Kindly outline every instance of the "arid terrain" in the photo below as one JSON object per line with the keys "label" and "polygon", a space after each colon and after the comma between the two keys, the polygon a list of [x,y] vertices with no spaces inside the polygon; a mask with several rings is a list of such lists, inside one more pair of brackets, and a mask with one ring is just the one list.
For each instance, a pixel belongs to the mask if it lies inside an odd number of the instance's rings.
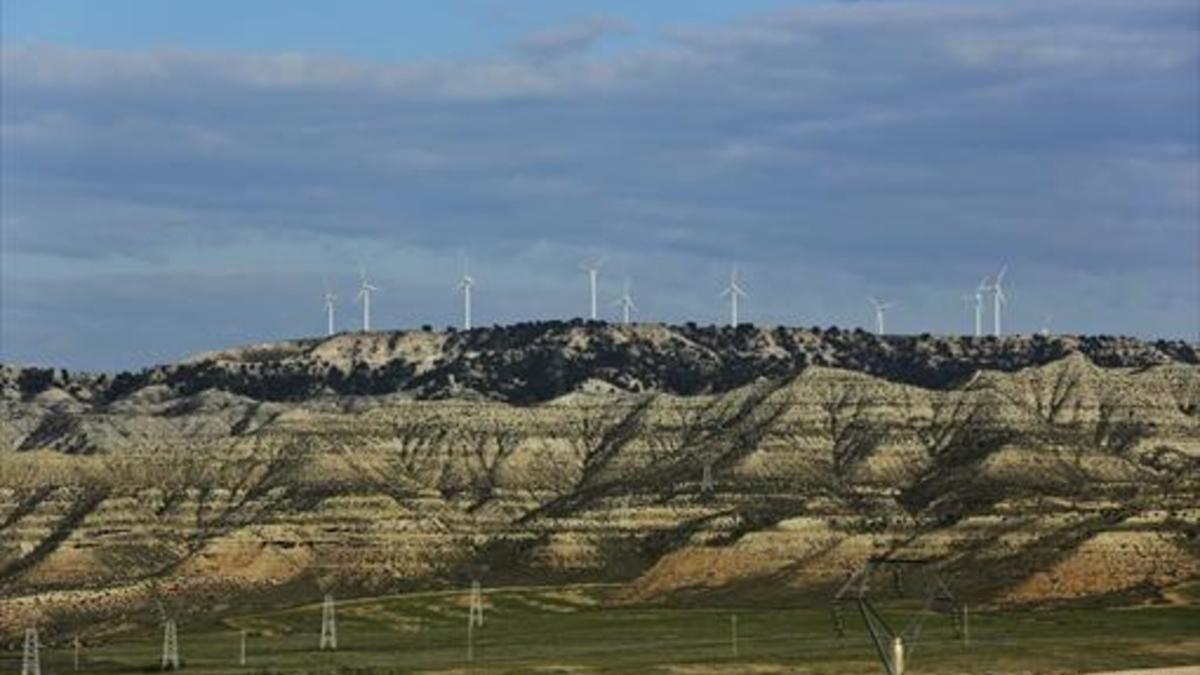
{"label": "arid terrain", "polygon": [[180,615],[222,612],[273,598],[312,598],[319,587],[347,595],[452,588],[479,577],[490,585],[623,582],[613,605],[678,607],[822,601],[868,557],[888,555],[934,559],[961,598],[980,608],[1184,602],[1176,589],[1200,577],[1200,370],[1193,345],[1110,338],[879,338],[861,333],[554,323],[472,331],[352,334],[213,352],[176,364],[112,376],[4,366],[0,381],[0,638],[12,645],[25,625],[37,621],[49,635],[85,626],[96,637],[154,619],[157,604]]}

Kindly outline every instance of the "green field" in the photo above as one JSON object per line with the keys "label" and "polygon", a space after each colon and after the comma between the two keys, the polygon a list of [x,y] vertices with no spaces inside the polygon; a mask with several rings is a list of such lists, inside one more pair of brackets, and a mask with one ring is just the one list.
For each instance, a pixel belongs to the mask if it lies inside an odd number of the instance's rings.
{"label": "green field", "polygon": [[[550,588],[486,589],[486,624],[473,632],[474,660],[467,662],[467,594],[446,592],[341,600],[337,609],[339,650],[317,651],[321,609],[319,601],[278,610],[230,614],[217,619],[180,621],[180,650],[186,673],[228,673],[553,672],[709,672],[882,673],[861,621],[848,614],[846,639],[835,637],[828,607],[617,608],[609,604],[612,586],[570,586]],[[1122,609],[1075,609],[1017,613],[971,613],[969,646],[955,636],[948,618],[930,615],[910,657],[909,673],[1063,673],[1200,663],[1200,605]],[[149,627],[83,650],[81,673],[157,672],[162,630]],[[43,673],[71,673],[72,653],[63,645],[50,645],[42,651]],[[882,602],[893,625],[903,625],[913,612]],[[247,667],[237,665],[241,628],[249,631]],[[0,672],[20,672],[19,653],[6,652]],[[737,614],[738,654],[733,655],[731,617]]]}

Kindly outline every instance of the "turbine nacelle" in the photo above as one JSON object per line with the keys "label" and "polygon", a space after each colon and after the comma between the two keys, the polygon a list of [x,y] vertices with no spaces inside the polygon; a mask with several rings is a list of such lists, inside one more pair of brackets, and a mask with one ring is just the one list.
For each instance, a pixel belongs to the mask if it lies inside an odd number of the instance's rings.
{"label": "turbine nacelle", "polygon": [[[993,308],[993,320],[994,322],[993,333],[995,337],[1000,337],[1002,333],[1001,328],[1001,310],[1002,306],[1007,305],[1007,298],[1003,290],[1002,283],[1007,270],[1007,265],[1003,265],[997,275],[994,282],[987,286],[986,290],[992,292]],[[981,291],[985,290],[985,287],[981,284]]]}
{"label": "turbine nacelle", "polygon": [[368,295],[379,290],[379,288],[365,281],[363,281],[360,286],[357,296],[357,300],[361,301]]}
{"label": "turbine nacelle", "polygon": [[872,296],[868,296],[868,300],[874,308],[876,316],[877,334],[882,335],[885,333],[885,322],[884,317],[887,310],[895,306],[895,303],[882,301]]}
{"label": "turbine nacelle", "polygon": [[996,277],[995,281],[990,284],[986,284],[986,279],[981,283],[979,291],[982,292],[987,291],[993,293],[1000,303],[1006,303],[1007,299],[1002,286],[1002,282],[1007,270],[1007,264],[1000,269]]}
{"label": "turbine nacelle", "polygon": [[622,306],[627,306],[631,308],[637,308],[632,298],[630,283],[626,281],[622,294],[614,303],[615,305]]}
{"label": "turbine nacelle", "polygon": [[893,302],[884,302],[872,296],[868,296],[868,300],[873,306],[877,312],[883,312],[897,305]]}
{"label": "turbine nacelle", "polygon": [[736,265],[731,268],[730,280],[727,287],[720,293],[720,297],[728,297],[730,302],[730,325],[736,328],[739,324],[738,307],[738,299],[747,297],[748,293],[742,288],[738,282],[738,269]]}
{"label": "turbine nacelle", "polygon": [[465,291],[473,287],[476,283],[469,271],[469,259],[465,257],[463,259],[463,271],[462,276],[457,286],[458,289]]}
{"label": "turbine nacelle", "polygon": [[584,262],[579,265],[579,270],[592,273],[598,272],[602,267],[605,261],[605,257],[600,257],[591,262]]}
{"label": "turbine nacelle", "polygon": [[356,299],[362,306],[363,310],[363,331],[370,331],[370,311],[371,293],[380,290],[369,282],[364,268],[360,268],[360,284]]}
{"label": "turbine nacelle", "polygon": [[720,297],[727,297],[733,295],[741,297],[748,297],[748,293],[742,288],[738,282],[738,269],[735,265],[731,271],[729,285],[720,293]]}
{"label": "turbine nacelle", "polygon": [[472,313],[471,308],[472,290],[476,283],[469,271],[469,259],[464,254],[462,276],[456,288],[463,293],[463,328],[469,331],[472,327]]}
{"label": "turbine nacelle", "polygon": [[631,322],[631,311],[636,310],[636,305],[633,300],[631,293],[630,282],[626,280],[622,295],[613,304],[622,309],[622,321],[627,324]]}

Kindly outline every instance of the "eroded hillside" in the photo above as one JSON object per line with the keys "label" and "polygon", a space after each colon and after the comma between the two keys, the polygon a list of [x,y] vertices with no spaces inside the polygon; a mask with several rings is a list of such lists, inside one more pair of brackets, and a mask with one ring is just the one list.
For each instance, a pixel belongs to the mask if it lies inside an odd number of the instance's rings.
{"label": "eroded hillside", "polygon": [[[780,602],[821,596],[868,556],[890,553],[935,558],[975,604],[1062,601],[1088,597],[1154,598],[1200,572],[1200,369],[1148,345],[1121,348],[1147,361],[1134,367],[1102,367],[1061,340],[1065,356],[1025,368],[965,370],[933,388],[844,368],[805,365],[743,373],[737,357],[716,360],[737,377],[698,388],[714,392],[686,396],[648,389],[594,367],[595,342],[580,343],[568,361],[593,363],[569,394],[523,406],[477,387],[493,375],[448,376],[454,389],[417,397],[420,387],[368,396],[339,395],[333,389],[284,401],[184,383],[169,367],[117,397],[95,378],[65,383],[57,373],[38,391],[23,391],[11,369],[5,389],[0,459],[0,633],[11,635],[32,618],[54,625],[112,626],[142,616],[155,599],[202,612],[239,598],[307,584],[358,592],[448,585],[481,576],[490,583],[628,579],[628,602],[765,598]],[[345,336],[294,347],[308,359],[389,364],[384,336]],[[440,363],[450,337],[408,334],[403,352],[416,373],[461,368]],[[266,372],[295,357],[285,344],[269,359],[259,351],[200,357],[199,364],[260,363]],[[1016,364],[1029,353],[991,345]],[[753,341],[756,360],[774,349]]]}

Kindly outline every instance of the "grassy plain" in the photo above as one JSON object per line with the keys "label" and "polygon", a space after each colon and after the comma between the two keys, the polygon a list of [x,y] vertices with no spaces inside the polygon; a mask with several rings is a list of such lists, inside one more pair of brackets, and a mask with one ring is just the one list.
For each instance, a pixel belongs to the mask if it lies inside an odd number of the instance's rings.
{"label": "grassy plain", "polygon": [[[828,606],[676,608],[614,606],[610,601],[616,586],[587,586],[487,589],[485,627],[472,631],[474,660],[467,661],[467,595],[456,591],[340,600],[337,611],[339,650],[319,652],[320,600],[279,609],[242,610],[219,617],[180,621],[180,649],[185,671],[192,673],[521,673],[800,673],[844,675],[882,672],[861,620],[848,612],[846,638],[835,637]],[[911,653],[909,673],[1071,673],[1200,664],[1200,604],[1117,609],[1080,608],[1027,612],[972,612],[969,646],[956,637],[948,618],[929,615]],[[162,630],[146,626],[97,645],[84,645],[81,673],[157,672]],[[68,673],[73,669],[69,640],[47,646],[42,653],[43,673]],[[882,602],[885,614],[894,625],[904,625],[916,611],[901,604]],[[0,659],[0,672],[20,672],[19,653],[7,652]],[[248,665],[237,665],[241,629],[248,631]],[[737,654],[732,643],[732,616],[737,615]]]}

